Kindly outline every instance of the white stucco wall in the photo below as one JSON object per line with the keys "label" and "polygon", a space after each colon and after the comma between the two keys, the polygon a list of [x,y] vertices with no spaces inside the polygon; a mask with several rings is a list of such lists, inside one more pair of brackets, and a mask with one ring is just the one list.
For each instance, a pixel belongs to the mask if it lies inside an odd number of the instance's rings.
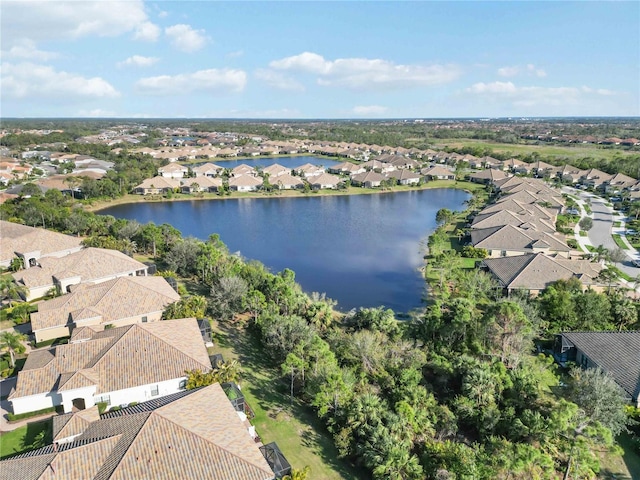
{"label": "white stucco wall", "polygon": [[[97,387],[93,386],[61,392],[49,392],[31,396],[15,398],[11,400],[14,415],[62,405],[65,413],[71,413],[74,399],[81,398],[85,399],[85,408],[89,408],[95,405],[101,396],[110,395],[110,401],[109,408],[135,402],[142,402],[182,391],[180,385],[187,377],[180,377],[164,381],[130,388],[116,391],[97,394]],[[152,395],[152,388],[158,386],[158,395]]]}

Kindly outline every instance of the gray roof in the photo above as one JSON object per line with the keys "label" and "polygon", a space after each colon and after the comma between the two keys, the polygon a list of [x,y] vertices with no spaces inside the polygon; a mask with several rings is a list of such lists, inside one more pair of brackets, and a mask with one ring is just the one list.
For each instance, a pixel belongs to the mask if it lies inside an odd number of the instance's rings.
{"label": "gray roof", "polygon": [[609,331],[605,332],[567,332],[561,334],[594,363],[606,372],[610,374],[613,378],[632,398],[637,399],[640,392],[640,331],[626,331],[620,332]]}
{"label": "gray roof", "polygon": [[[560,280],[566,280],[575,276],[581,278],[586,282],[590,282],[598,273],[599,264],[594,264],[584,260],[569,260],[561,261],[539,253],[507,257],[485,259],[483,263],[505,288],[512,289],[519,289],[542,290],[551,283]],[[593,269],[588,268],[593,264]]]}

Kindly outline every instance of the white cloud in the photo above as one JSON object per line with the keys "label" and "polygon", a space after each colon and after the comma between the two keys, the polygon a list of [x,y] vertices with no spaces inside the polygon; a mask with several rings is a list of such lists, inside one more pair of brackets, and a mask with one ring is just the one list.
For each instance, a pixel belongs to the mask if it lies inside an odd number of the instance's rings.
{"label": "white cloud", "polygon": [[97,98],[114,98],[121,94],[109,83],[100,77],[86,78],[79,75],[62,71],[57,71],[51,66],[23,63],[17,64],[3,63],[0,72],[2,97],[11,98],[43,98],[57,100],[74,100]]}
{"label": "white cloud", "polygon": [[448,83],[457,79],[461,73],[461,69],[455,65],[398,65],[390,61],[380,59],[350,58],[328,60],[318,54],[310,52],[305,52],[301,54],[270,62],[269,66],[273,69],[312,74],[318,75],[317,83],[324,86],[340,86],[356,89],[386,89],[430,86]]}
{"label": "white cloud", "polygon": [[158,13],[158,17],[160,18],[164,18],[168,16],[168,12],[166,11],[161,11]]}
{"label": "white cloud", "polygon": [[388,111],[387,107],[376,105],[372,105],[368,106],[357,106],[352,109],[352,111],[355,115],[367,117],[375,117],[380,116],[384,114]]}
{"label": "white cloud", "polygon": [[475,95],[490,101],[506,101],[517,107],[552,106],[579,105],[599,97],[617,95],[618,93],[610,90],[602,89],[594,89],[586,86],[580,87],[563,87],[517,86],[511,82],[497,82],[488,83],[477,83],[466,89],[466,93]]}
{"label": "white cloud", "polygon": [[255,73],[256,78],[264,82],[271,87],[281,90],[290,91],[296,91],[300,92],[305,90],[304,86],[296,80],[279,72],[269,69],[258,69]]}
{"label": "white cloud", "polygon": [[116,117],[117,115],[115,112],[98,108],[97,109],[87,110],[82,110],[78,111],[76,115],[77,117],[92,118]]}
{"label": "white cloud", "polygon": [[161,31],[160,27],[148,21],[146,21],[137,26],[134,35],[134,39],[147,41],[154,42],[159,38]]}
{"label": "white cloud", "polygon": [[3,42],[8,41],[27,39],[35,41],[58,39],[77,38],[88,36],[116,36],[129,32],[135,32],[143,38],[152,30],[142,0],[116,1],[48,1],[17,1],[3,2],[2,8],[3,20]]}
{"label": "white cloud", "polygon": [[241,70],[227,69],[209,69],[190,73],[171,76],[167,75],[143,78],[136,83],[136,88],[140,94],[157,95],[161,96],[187,94],[194,92],[216,93],[227,92],[241,92],[245,87],[247,80],[247,76],[245,72]]}
{"label": "white cloud", "polygon": [[541,78],[547,75],[545,70],[537,67],[533,64],[527,64],[525,67],[519,65],[502,67],[497,70],[498,75],[505,77],[513,77],[521,74],[525,74],[529,76],[535,76]]}
{"label": "white cloud", "polygon": [[207,40],[207,38],[203,30],[194,30],[191,26],[184,24],[178,24],[165,28],[165,33],[171,40],[173,46],[178,49],[187,52],[193,52],[203,48]]}
{"label": "white cloud", "polygon": [[148,67],[158,62],[159,58],[155,57],[146,57],[138,55],[134,55],[121,62],[118,62],[117,66],[120,67],[132,66],[139,67]]}
{"label": "white cloud", "polygon": [[59,57],[59,54],[55,52],[44,51],[38,49],[33,41],[28,39],[24,39],[7,50],[2,52],[2,58],[13,58],[35,60],[44,61]]}
{"label": "white cloud", "polygon": [[233,51],[228,53],[226,56],[229,58],[236,58],[241,57],[244,55],[244,51],[242,50],[236,50],[238,51]]}

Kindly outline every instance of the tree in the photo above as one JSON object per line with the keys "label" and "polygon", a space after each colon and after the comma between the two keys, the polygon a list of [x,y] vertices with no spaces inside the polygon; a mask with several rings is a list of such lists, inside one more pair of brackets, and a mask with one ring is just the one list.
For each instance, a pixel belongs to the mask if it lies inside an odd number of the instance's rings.
{"label": "tree", "polygon": [[579,226],[582,230],[586,231],[589,231],[593,226],[593,222],[592,218],[588,217],[584,217],[580,220],[579,225]]}
{"label": "tree", "polygon": [[23,342],[26,341],[26,336],[17,332],[5,331],[0,334],[0,351],[8,351],[10,358],[10,364],[13,369],[15,366],[15,354],[20,354],[25,352],[26,348]]}
{"label": "tree", "polygon": [[441,208],[443,209],[438,210],[436,214],[436,221],[439,225],[443,225],[448,223],[452,221],[454,217],[454,212],[446,208]]}
{"label": "tree", "polygon": [[584,413],[583,421],[577,428],[585,429],[590,423],[597,422],[609,429],[614,437],[626,430],[628,419],[624,409],[627,404],[625,392],[617,384],[612,377],[599,368],[583,369],[579,367],[575,367],[570,370],[571,380],[568,394],[568,398],[579,406]]}
{"label": "tree", "polygon": [[305,466],[302,470],[298,469],[292,469],[291,473],[282,477],[282,480],[308,480],[310,477],[310,466]]}
{"label": "tree", "polygon": [[0,293],[2,300],[9,300],[9,306],[12,307],[14,300],[18,300],[26,296],[27,291],[26,287],[15,282],[15,280],[10,275],[0,276]]}
{"label": "tree", "polygon": [[178,301],[168,306],[163,313],[163,318],[167,320],[185,318],[202,318],[206,315],[207,301],[205,297],[196,295],[191,295]]}
{"label": "tree", "polygon": [[241,312],[245,307],[244,302],[248,292],[247,282],[238,276],[228,276],[220,279],[211,289],[211,304],[212,310],[224,320],[228,320],[232,319],[234,315]]}
{"label": "tree", "polygon": [[612,263],[619,263],[621,262],[627,257],[625,251],[619,247],[615,247],[614,249],[610,250],[609,251],[607,260]]}
{"label": "tree", "polygon": [[286,358],[284,363],[281,365],[281,369],[284,374],[290,375],[290,400],[293,404],[294,391],[295,379],[302,375],[302,382],[303,380],[305,367],[303,359],[302,359],[293,353],[289,353]]}

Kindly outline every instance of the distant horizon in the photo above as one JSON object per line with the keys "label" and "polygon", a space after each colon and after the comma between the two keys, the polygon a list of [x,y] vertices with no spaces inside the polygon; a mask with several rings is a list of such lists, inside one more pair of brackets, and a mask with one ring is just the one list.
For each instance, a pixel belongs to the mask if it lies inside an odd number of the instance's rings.
{"label": "distant horizon", "polygon": [[122,0],[69,2],[61,1],[14,0],[0,3],[0,38],[1,44],[0,91],[3,115],[13,118],[184,118],[272,120],[308,119],[361,120],[496,118],[640,117],[640,2],[625,1],[611,2],[495,2],[295,1],[236,2]]}
{"label": "distant horizon", "polygon": [[640,120],[640,115],[634,116],[620,116],[604,115],[600,116],[588,115],[580,116],[515,116],[493,117],[486,116],[452,117],[390,117],[368,118],[353,117],[317,118],[305,118],[301,117],[281,118],[250,117],[244,118],[230,117],[226,118],[220,117],[4,117],[0,116],[0,121],[23,120],[89,120],[93,121],[118,120],[132,120],[143,123],[144,120],[162,120],[187,121],[196,120],[242,122],[246,121],[259,122],[286,122],[343,121],[366,122],[395,121],[416,121],[423,120],[428,121],[447,120],[478,120],[482,121],[501,120],[542,120],[565,119],[601,119]]}

